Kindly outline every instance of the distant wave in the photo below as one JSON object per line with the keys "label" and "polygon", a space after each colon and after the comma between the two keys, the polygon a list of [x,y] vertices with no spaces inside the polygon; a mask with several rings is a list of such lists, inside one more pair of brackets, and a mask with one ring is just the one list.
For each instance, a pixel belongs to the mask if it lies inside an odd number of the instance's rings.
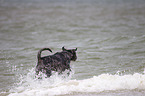
{"label": "distant wave", "polygon": [[60,95],[76,93],[80,92],[81,93],[86,93],[93,92],[97,93],[105,91],[111,91],[124,90],[145,89],[145,74],[142,74],[136,73],[132,75],[125,75],[119,76],[121,75],[102,74],[98,76],[93,76],[92,78],[81,80],[69,80],[69,78],[63,78],[57,75],[55,75],[48,79],[49,78],[45,79],[45,78],[42,80],[34,79],[34,72],[32,71],[33,72],[29,72],[26,77],[22,77],[19,84],[17,84],[17,88],[15,85],[15,88],[11,89],[10,92],[9,96],[45,96]]}

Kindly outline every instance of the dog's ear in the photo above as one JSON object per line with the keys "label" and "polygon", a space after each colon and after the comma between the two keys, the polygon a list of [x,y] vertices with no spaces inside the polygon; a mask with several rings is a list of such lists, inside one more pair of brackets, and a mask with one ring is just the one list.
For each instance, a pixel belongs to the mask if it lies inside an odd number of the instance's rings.
{"label": "dog's ear", "polygon": [[63,45],[62,50],[65,51],[66,50]]}
{"label": "dog's ear", "polygon": [[72,51],[77,51],[77,47],[76,49],[72,49]]}

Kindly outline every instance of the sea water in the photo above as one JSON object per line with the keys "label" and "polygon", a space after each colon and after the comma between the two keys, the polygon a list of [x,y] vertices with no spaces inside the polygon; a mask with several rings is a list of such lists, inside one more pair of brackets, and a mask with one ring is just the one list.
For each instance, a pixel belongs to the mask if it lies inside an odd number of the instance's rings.
{"label": "sea water", "polygon": [[[80,0],[10,0],[1,0],[0,3],[0,83],[0,95],[3,96],[123,96],[144,96],[145,92],[145,9],[145,1],[143,0]],[[44,73],[41,80],[35,77],[35,69],[37,62],[37,53],[41,48],[48,47],[54,52],[52,53],[45,51],[41,54],[44,56],[53,54],[61,51],[63,46],[66,48],[78,48],[77,53],[78,59],[70,64],[72,71],[69,77],[66,73],[59,75],[55,71],[50,78],[45,78]]]}

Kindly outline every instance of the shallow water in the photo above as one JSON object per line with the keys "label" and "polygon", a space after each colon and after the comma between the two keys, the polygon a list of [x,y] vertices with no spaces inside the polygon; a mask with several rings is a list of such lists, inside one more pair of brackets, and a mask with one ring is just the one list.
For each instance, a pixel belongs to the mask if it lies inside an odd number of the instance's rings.
{"label": "shallow water", "polygon": [[[40,96],[49,96],[53,95],[68,96],[105,96],[144,96],[145,92],[145,29],[145,0],[125,0],[127,1],[119,0],[84,0],[86,1],[78,0],[71,1],[69,0],[63,0],[59,1],[55,0],[41,1],[40,0],[34,1],[35,0],[27,1],[22,0],[20,1],[14,0],[10,1],[0,1],[0,83],[0,95],[3,96]],[[35,77],[35,68],[37,61],[36,57],[38,50],[44,47],[48,47],[52,49],[54,53],[60,51],[62,46],[69,48],[78,48],[77,54],[78,58],[76,62],[71,62],[71,66],[73,71],[69,77],[64,76],[58,76],[56,72],[52,77],[48,79],[44,78],[38,81]],[[43,52],[43,56],[51,54],[47,52]]]}

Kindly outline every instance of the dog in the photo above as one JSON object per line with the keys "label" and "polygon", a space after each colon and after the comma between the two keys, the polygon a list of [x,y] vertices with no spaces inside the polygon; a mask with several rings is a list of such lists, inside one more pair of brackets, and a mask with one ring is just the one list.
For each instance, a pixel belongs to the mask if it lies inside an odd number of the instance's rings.
{"label": "dog", "polygon": [[71,70],[70,66],[70,62],[72,61],[76,61],[77,57],[76,53],[77,49],[78,48],[74,49],[68,49],[70,50],[63,48],[65,47],[62,47],[62,51],[60,52],[55,53],[55,54],[42,57],[41,56],[42,51],[48,50],[49,51],[52,53],[52,50],[49,48],[44,48],[40,50],[39,51],[37,55],[38,63],[37,61],[36,72],[37,75],[41,72],[46,74],[48,78],[49,77],[52,75],[52,71],[55,71],[59,73],[60,74],[67,69],[68,70],[69,70],[68,76],[69,75]]}

